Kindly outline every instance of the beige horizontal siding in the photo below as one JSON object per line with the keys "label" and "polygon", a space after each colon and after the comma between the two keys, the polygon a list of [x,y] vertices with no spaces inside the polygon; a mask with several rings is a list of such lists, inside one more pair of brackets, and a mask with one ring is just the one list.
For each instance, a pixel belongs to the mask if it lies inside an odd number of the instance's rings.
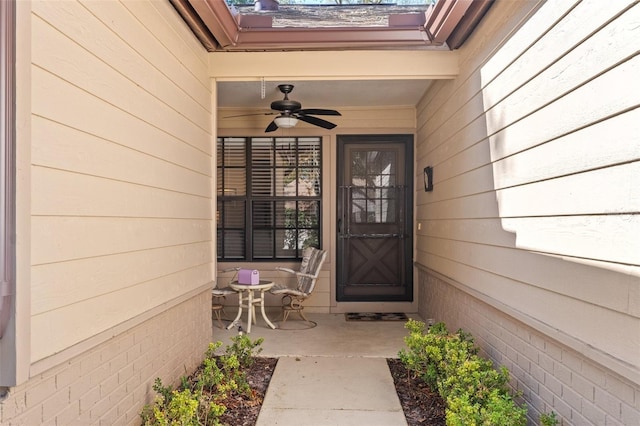
{"label": "beige horizontal siding", "polygon": [[59,307],[80,303],[92,298],[116,292],[134,285],[167,276],[176,271],[184,271],[190,268],[196,268],[209,263],[212,255],[211,246],[208,242],[197,243],[186,242],[170,246],[150,249],[127,250],[108,255],[93,256],[61,262],[54,262],[34,266],[32,270],[32,291],[38,295],[32,306],[32,314],[40,314],[53,310]]}
{"label": "beige horizontal siding", "polygon": [[31,346],[32,354],[32,359],[36,360],[65,349],[79,342],[92,337],[115,325],[114,319],[121,320],[132,313],[141,313],[156,307],[187,292],[195,289],[210,280],[210,265],[206,264],[181,270],[177,270],[167,275],[150,280],[136,283],[125,287],[117,291],[92,297],[77,303],[61,305],[54,310],[32,315],[32,329],[39,333],[38,339],[34,339]]}
{"label": "beige horizontal siding", "polygon": [[32,261],[34,265],[45,264],[134,251],[188,244],[198,244],[202,242],[210,242],[211,224],[210,220],[197,220],[166,218],[136,218],[49,216],[37,216],[32,219],[34,231],[43,238],[37,246],[33,248]]}
{"label": "beige horizontal siding", "polygon": [[[173,10],[155,5],[151,2],[105,2],[83,1],[52,2],[42,1],[33,7],[35,32],[41,20],[85,50],[137,84],[160,97],[158,93],[166,90],[175,93],[176,88],[183,93],[180,98],[193,98],[200,108],[191,108],[197,111],[201,108],[210,110],[209,84],[206,56],[202,56],[202,48],[184,28],[175,29],[175,25],[164,21],[168,12],[175,15],[169,19],[175,21],[176,14]],[[59,51],[59,46],[55,45],[52,53]],[[34,52],[39,51],[39,46],[34,46]]]}
{"label": "beige horizontal siding", "polygon": [[213,281],[212,190],[212,105],[206,53],[168,2],[119,2],[69,1],[32,3],[32,86],[31,251],[32,277],[31,360],[43,368],[48,357],[59,354],[102,336],[110,329],[179,300]]}
{"label": "beige horizontal siding", "polygon": [[[34,51],[34,62],[37,66],[33,71],[34,85],[41,85],[59,94],[61,98],[50,97],[40,92],[35,92],[33,102],[36,109],[41,103],[44,109],[51,104],[59,107],[59,99],[64,99],[67,91],[82,90],[81,96],[93,96],[115,108],[125,112],[150,125],[206,153],[210,154],[211,150],[207,143],[208,130],[191,121],[184,115],[184,111],[192,110],[195,105],[175,103],[170,105],[157,98],[155,93],[148,92],[113,68],[93,56],[83,49],[76,51],[68,47],[63,50],[65,54],[65,60],[54,60],[44,55],[38,55],[38,50]],[[68,66],[68,55],[78,55],[77,61],[85,66],[79,70],[73,66]],[[63,43],[58,43],[43,47],[43,51],[50,52],[53,47]],[[43,33],[42,39],[56,38]],[[65,37],[59,39],[69,42]],[[204,117],[206,118],[206,111],[202,111]]]}
{"label": "beige horizontal siding", "polygon": [[210,176],[181,165],[189,163],[190,159],[186,157],[179,160],[175,158],[161,158],[125,145],[115,143],[36,116],[33,121],[33,138],[47,140],[47,143],[39,145],[32,153],[33,164],[42,164],[49,168],[125,182],[130,182],[145,186],[154,186],[177,192],[203,197],[210,197]]}
{"label": "beige horizontal siding", "polygon": [[90,216],[165,217],[211,219],[211,206],[208,198],[157,188],[124,182],[39,167],[33,168],[33,212],[37,215],[54,215],[61,216],[78,214]]}
{"label": "beige horizontal siding", "polygon": [[[194,146],[186,143],[181,139],[145,122],[124,110],[115,107],[108,102],[91,95],[73,85],[66,83],[52,74],[34,69],[33,90],[40,94],[34,95],[33,106],[33,113],[36,119],[42,118],[90,135],[169,161],[206,175],[210,175],[210,157]],[[66,104],[74,107],[61,108],[55,100],[64,99]],[[42,135],[48,140],[60,139],[53,133]],[[33,151],[41,149],[36,143]],[[37,124],[34,128],[38,130]]]}
{"label": "beige horizontal siding", "polygon": [[[578,262],[581,259],[620,263],[619,270],[626,270],[625,265],[637,261],[637,254],[640,250],[640,239],[629,238],[629,235],[640,235],[640,218],[636,215],[573,215],[565,217],[532,217],[512,218],[499,220],[494,218],[430,220],[417,234],[421,236],[487,244],[492,246],[513,247],[516,242],[516,235],[503,232],[510,229],[524,230],[517,235],[519,247],[535,248],[537,240],[554,240],[554,250],[544,253],[561,255],[571,251]],[[581,232],[586,228],[598,228],[600,233],[588,232]],[[601,235],[609,236],[606,240],[601,239]],[[629,234],[618,231],[625,228]],[[565,235],[571,235],[571,240],[566,239]]]}
{"label": "beige horizontal siding", "polygon": [[[417,108],[416,180],[421,183],[423,166],[434,166],[434,192],[416,194],[416,220],[419,224],[416,243],[416,261],[425,271],[420,281],[421,293],[428,291],[432,274],[539,331],[583,354],[584,360],[640,384],[640,221],[637,216],[640,211],[640,97],[640,56],[638,52],[640,5],[629,0],[605,5],[587,1],[579,2],[497,2],[475,33],[480,35],[462,47],[459,79],[435,82]],[[572,425],[571,412],[580,413],[582,403],[577,399],[561,403],[572,404],[564,421]],[[515,369],[523,383],[533,380],[526,371]],[[422,303],[430,310],[447,297]],[[499,361],[504,354],[492,349],[492,355]],[[577,425],[588,414],[582,413],[574,418]],[[541,395],[531,394],[529,402],[533,405]],[[465,327],[463,313],[457,326]],[[595,402],[603,410],[607,402]],[[628,412],[638,416],[637,408]]]}

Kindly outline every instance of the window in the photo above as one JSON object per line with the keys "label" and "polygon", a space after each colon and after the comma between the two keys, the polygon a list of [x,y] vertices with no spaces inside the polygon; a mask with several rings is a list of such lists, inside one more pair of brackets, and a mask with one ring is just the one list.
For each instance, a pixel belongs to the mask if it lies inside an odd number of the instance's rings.
{"label": "window", "polygon": [[321,137],[225,137],[218,139],[217,188],[217,243],[218,261],[256,261],[301,259],[303,249],[310,246],[320,247],[321,177]]}

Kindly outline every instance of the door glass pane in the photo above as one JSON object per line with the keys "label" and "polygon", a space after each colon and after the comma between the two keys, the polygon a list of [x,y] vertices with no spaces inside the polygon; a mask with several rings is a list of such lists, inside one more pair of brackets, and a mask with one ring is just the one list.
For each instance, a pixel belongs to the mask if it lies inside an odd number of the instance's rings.
{"label": "door glass pane", "polygon": [[366,157],[366,152],[362,151],[352,151],[351,172],[351,185],[356,186],[365,186],[367,164]]}
{"label": "door glass pane", "polygon": [[387,186],[383,183],[387,181],[389,176],[395,175],[396,156],[395,152],[383,151],[369,151],[367,170],[369,176],[371,176],[376,183],[377,186]]}
{"label": "door glass pane", "polygon": [[353,187],[351,193],[351,212],[350,216],[353,223],[387,223],[396,221],[394,200],[396,196],[392,188],[396,185],[397,160],[396,151],[376,150],[368,150],[364,151],[353,151],[351,165],[351,183]]}

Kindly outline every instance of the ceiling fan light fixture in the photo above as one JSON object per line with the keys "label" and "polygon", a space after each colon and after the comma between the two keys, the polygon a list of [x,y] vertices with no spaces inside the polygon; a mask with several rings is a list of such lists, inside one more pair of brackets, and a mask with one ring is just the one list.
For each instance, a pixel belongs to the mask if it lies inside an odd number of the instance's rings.
{"label": "ceiling fan light fixture", "polygon": [[298,118],[291,116],[279,116],[274,119],[275,124],[280,128],[290,128],[295,127],[298,122]]}

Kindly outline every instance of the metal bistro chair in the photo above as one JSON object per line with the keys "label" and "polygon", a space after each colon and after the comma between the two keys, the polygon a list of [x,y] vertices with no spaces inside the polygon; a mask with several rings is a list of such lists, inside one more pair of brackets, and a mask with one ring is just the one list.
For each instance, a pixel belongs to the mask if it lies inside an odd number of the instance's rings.
{"label": "metal bistro chair", "polygon": [[[219,323],[221,328],[224,328],[222,314],[225,315],[224,321],[229,321],[226,317],[226,314],[224,310],[224,306],[225,300],[227,295],[237,294],[237,292],[229,287],[223,287],[219,288],[217,287],[212,290],[212,306],[211,304],[212,311]],[[222,272],[238,271],[241,268],[232,268],[223,270]]]}
{"label": "metal bistro chair", "polygon": [[270,291],[271,294],[282,296],[283,310],[282,322],[284,323],[292,312],[297,313],[302,319],[308,323],[314,323],[307,319],[303,312],[304,307],[303,303],[311,294],[315,286],[319,273],[327,255],[326,251],[311,247],[303,250],[303,258],[298,272],[294,270],[282,267],[275,267],[276,270],[286,272],[295,276],[297,283],[296,288],[292,288],[282,285],[275,285]]}

